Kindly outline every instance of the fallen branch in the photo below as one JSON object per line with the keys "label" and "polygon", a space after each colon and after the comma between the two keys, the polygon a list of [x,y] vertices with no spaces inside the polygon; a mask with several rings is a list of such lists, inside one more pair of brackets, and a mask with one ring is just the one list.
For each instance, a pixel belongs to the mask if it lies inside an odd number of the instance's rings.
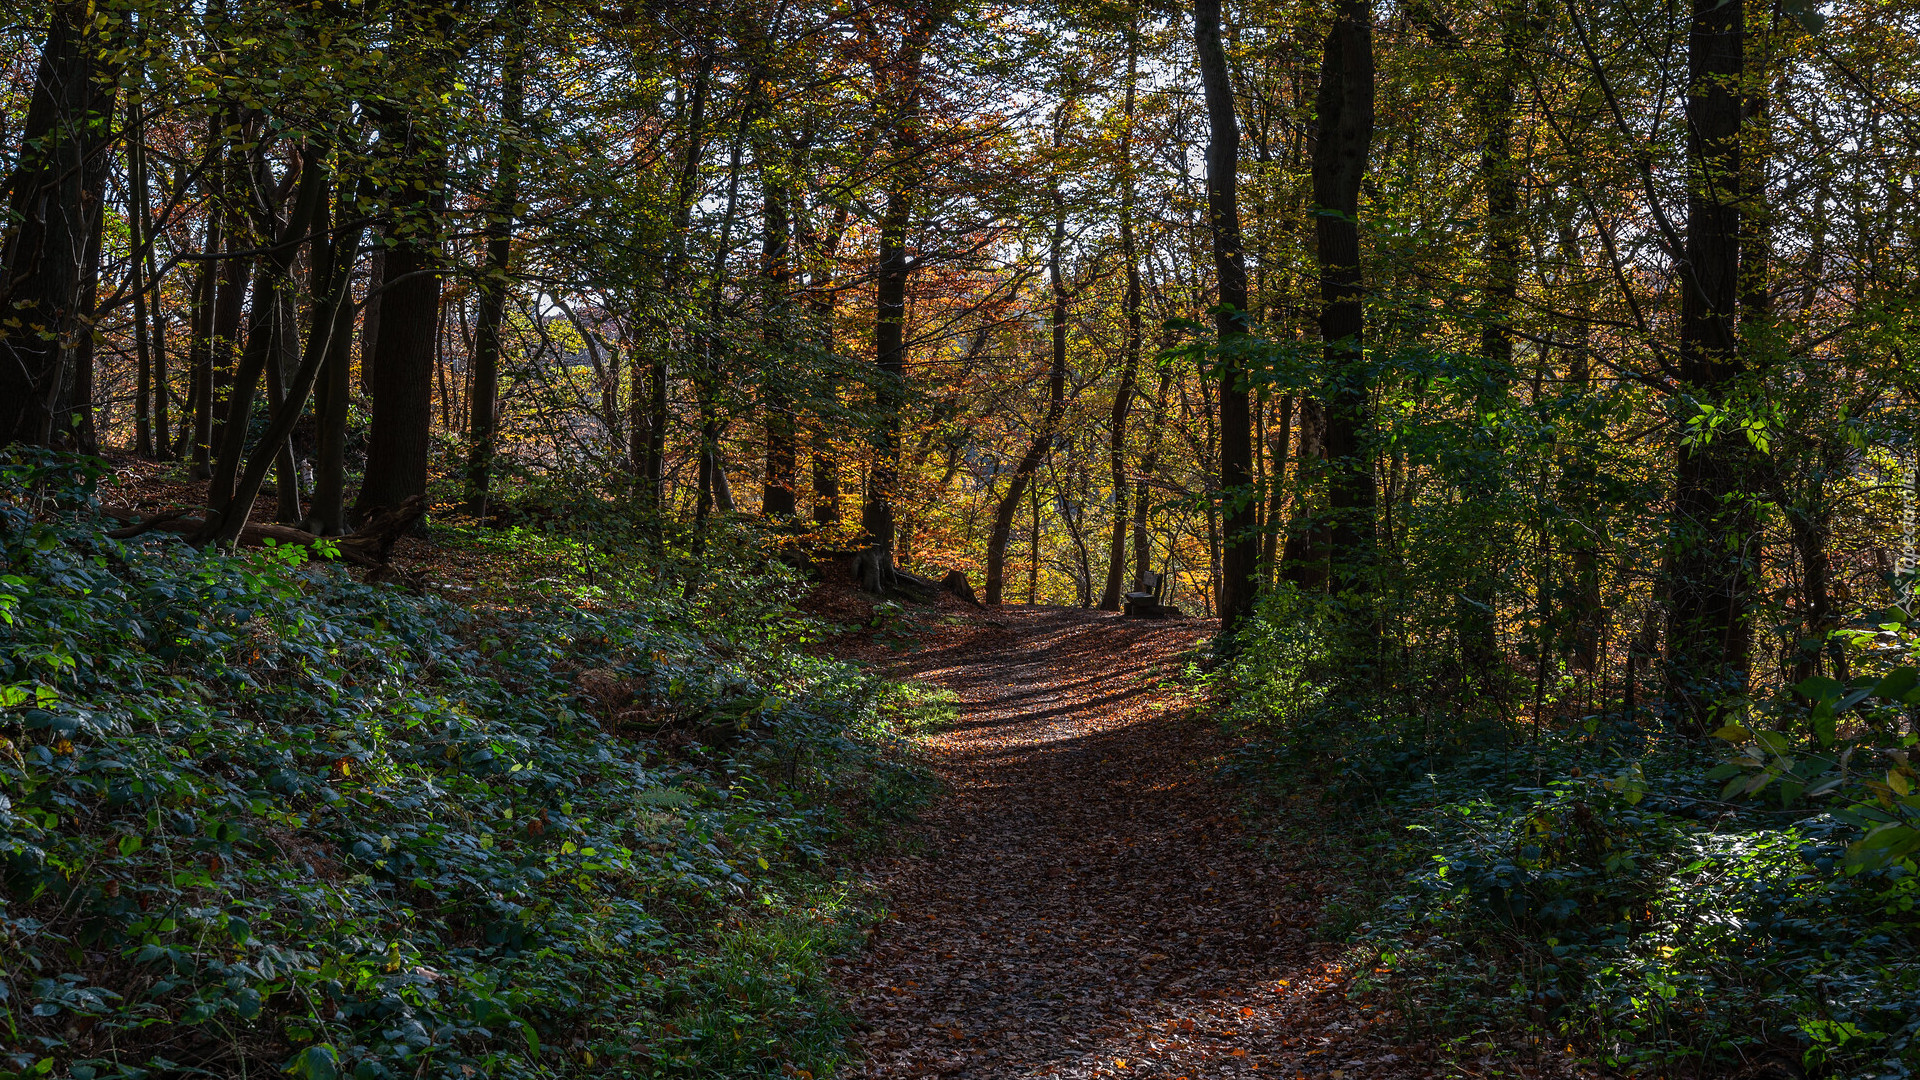
{"label": "fallen branch", "polygon": [[[142,520],[135,518],[133,523],[122,528],[109,531],[105,534],[108,538],[119,540],[131,539],[184,518],[193,511],[184,508],[167,511]],[[108,513],[117,518],[121,516],[109,508]]]}
{"label": "fallen branch", "polygon": [[[426,512],[424,496],[413,496],[399,506],[377,510],[356,532],[335,538],[323,537],[288,525],[247,522],[241,529],[236,541],[240,546],[261,547],[271,541],[277,546],[298,546],[310,549],[323,543],[337,547],[342,561],[371,570],[388,566],[395,541],[412,528]],[[133,524],[106,533],[113,539],[128,539],[154,531],[179,534],[198,546],[208,542],[205,518],[185,516],[191,511],[174,510],[140,520],[132,511],[110,507],[102,509],[110,516],[123,520],[135,519]]]}

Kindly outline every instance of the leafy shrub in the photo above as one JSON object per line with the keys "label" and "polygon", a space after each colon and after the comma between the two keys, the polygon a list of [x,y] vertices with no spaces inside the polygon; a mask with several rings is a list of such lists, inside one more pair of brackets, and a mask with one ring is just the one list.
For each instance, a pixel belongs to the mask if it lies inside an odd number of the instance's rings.
{"label": "leafy shrub", "polygon": [[[221,555],[171,543],[110,541],[86,514],[88,467],[62,459],[13,459],[0,473],[10,497],[0,505],[0,863],[0,1070],[85,1077],[286,1072],[299,1076],[777,1075],[832,1070],[844,1035],[820,962],[858,933],[864,899],[832,871],[834,847],[874,831],[874,814],[906,812],[917,775],[879,704],[884,687],[850,668],[785,646],[800,628],[780,613],[781,584],[707,568],[725,591],[587,611],[565,604],[469,611],[270,552]],[[622,715],[582,696],[578,679],[590,670],[615,677],[632,697]],[[634,737],[636,716],[649,728],[719,732],[708,744]]]}
{"label": "leafy shrub", "polygon": [[1573,1042],[1607,1066],[1660,1075],[1722,1075],[1740,1062],[1783,1054],[1824,1075],[1911,1076],[1920,1064],[1920,883],[1908,834],[1919,810],[1906,755],[1916,739],[1902,728],[1918,681],[1910,668],[1844,685],[1802,684],[1799,697],[1722,730],[1723,750],[1667,731],[1651,717],[1594,716],[1577,725],[1530,729],[1410,707],[1402,686],[1344,663],[1325,610],[1280,595],[1215,683],[1226,716],[1258,736],[1233,768],[1250,781],[1368,808],[1374,826],[1350,854],[1371,861],[1382,879],[1370,913],[1349,921],[1349,935],[1379,957],[1363,986],[1395,994],[1443,1040],[1481,1044],[1493,1033],[1524,1034],[1556,1048]]}

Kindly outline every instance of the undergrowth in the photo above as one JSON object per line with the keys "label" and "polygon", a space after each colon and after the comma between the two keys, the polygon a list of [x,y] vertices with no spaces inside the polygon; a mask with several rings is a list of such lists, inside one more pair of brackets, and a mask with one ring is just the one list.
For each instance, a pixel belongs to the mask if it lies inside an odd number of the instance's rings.
{"label": "undergrowth", "polygon": [[[790,588],[776,577],[704,564],[702,580],[587,608],[566,601],[476,610],[363,583],[300,552],[206,553],[175,542],[110,540],[87,510],[95,473],[83,460],[15,457],[0,467],[0,917],[0,1075],[96,1077],[281,1074],[309,1077],[826,1076],[843,1057],[848,1021],[832,1000],[824,962],[853,943],[876,912],[840,866],[851,849],[879,842],[926,798],[927,780],[906,743],[911,694],[790,645],[808,630],[789,615]],[[583,689],[619,687],[619,702]]]}
{"label": "undergrowth", "polygon": [[1920,816],[1909,761],[1913,668],[1862,678],[1849,687],[1802,684],[1802,700],[1751,706],[1709,739],[1677,732],[1647,713],[1603,713],[1536,729],[1474,717],[1473,709],[1410,709],[1407,687],[1421,672],[1383,674],[1342,646],[1334,608],[1283,591],[1269,597],[1233,661],[1210,677],[1225,719],[1250,736],[1233,772],[1279,798],[1335,802],[1343,829],[1318,838],[1355,868],[1349,895],[1328,907],[1321,932],[1369,954],[1354,992],[1388,994],[1422,1037],[1456,1060],[1567,1053],[1633,1076],[1726,1076],[1769,1063],[1814,1075],[1905,1078],[1920,1065],[1920,881],[1913,858]]}

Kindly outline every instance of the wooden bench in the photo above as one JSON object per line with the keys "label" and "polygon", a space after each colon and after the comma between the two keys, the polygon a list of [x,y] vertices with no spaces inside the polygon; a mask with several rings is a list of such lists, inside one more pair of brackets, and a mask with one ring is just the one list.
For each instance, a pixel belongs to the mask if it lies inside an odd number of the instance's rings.
{"label": "wooden bench", "polygon": [[1134,590],[1124,595],[1123,617],[1160,619],[1181,616],[1177,609],[1164,606],[1160,601],[1165,585],[1164,576],[1147,570],[1136,580]]}

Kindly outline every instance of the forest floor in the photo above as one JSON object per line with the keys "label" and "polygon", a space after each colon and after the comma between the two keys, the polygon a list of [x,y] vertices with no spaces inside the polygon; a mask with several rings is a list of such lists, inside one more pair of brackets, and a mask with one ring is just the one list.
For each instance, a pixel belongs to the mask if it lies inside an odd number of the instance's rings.
{"label": "forest floor", "polygon": [[[1230,743],[1175,683],[1188,651],[1214,624],[1195,620],[1149,623],[1081,610],[1010,607],[943,626],[896,661],[897,672],[952,691],[960,698],[958,718],[929,741],[942,792],[902,852],[868,868],[892,913],[839,975],[860,1024],[866,1077],[1307,1077],[1352,1080],[1480,1073],[1440,1067],[1381,1001],[1351,1000],[1343,947],[1314,939],[1325,897],[1338,890],[1338,876],[1305,849],[1289,850],[1250,818],[1245,792],[1215,773]],[[1508,1063],[1494,1075],[1541,1075]]]}

